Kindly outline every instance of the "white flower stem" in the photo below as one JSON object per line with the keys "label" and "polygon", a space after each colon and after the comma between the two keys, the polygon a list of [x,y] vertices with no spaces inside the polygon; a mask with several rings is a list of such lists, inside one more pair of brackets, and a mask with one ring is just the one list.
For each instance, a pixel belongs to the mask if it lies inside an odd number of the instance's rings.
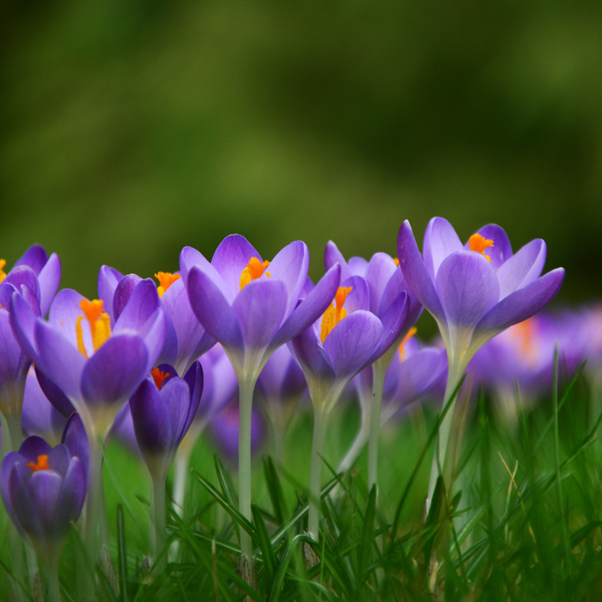
{"label": "white flower stem", "polygon": [[381,411],[384,381],[387,367],[386,363],[380,358],[372,365],[373,381],[373,392],[370,423],[370,431],[368,449],[368,490],[371,490],[375,484],[378,492],[378,450],[381,421]]}
{"label": "white flower stem", "polygon": [[46,565],[46,580],[48,595],[48,602],[61,602],[60,585],[58,571],[58,558],[56,562],[50,563]]}
{"label": "white flower stem", "polygon": [[319,532],[320,504],[321,485],[323,462],[323,457],[325,443],[327,424],[329,413],[328,409],[322,405],[314,404],[314,423],[312,445],[309,490],[309,500],[308,531],[315,540],[318,540]]}
{"label": "white flower stem", "polygon": [[152,493],[149,522],[149,540],[150,556],[152,560],[157,563],[157,568],[158,572],[164,570],[167,564],[167,557],[163,554],[166,540],[166,506],[165,502],[166,474],[156,476],[151,474],[152,482]]}

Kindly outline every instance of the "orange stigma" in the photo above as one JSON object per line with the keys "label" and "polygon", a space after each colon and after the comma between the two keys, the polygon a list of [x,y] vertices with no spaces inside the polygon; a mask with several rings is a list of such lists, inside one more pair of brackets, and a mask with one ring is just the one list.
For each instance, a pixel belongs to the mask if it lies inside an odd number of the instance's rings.
{"label": "orange stigma", "polygon": [[6,260],[2,259],[0,259],[0,283],[6,278],[6,274],[3,270],[6,264]]}
{"label": "orange stigma", "polygon": [[267,277],[271,277],[271,274],[264,270],[269,266],[270,262],[266,260],[262,263],[258,258],[252,257],[245,268],[242,271],[240,279],[240,289],[242,289],[253,280],[260,278],[265,273]]}
{"label": "orange stigma", "polygon": [[27,467],[31,468],[35,472],[42,470],[49,470],[50,468],[48,462],[48,455],[38,455],[37,458],[37,462],[28,462]]}
{"label": "orange stigma", "polygon": [[394,259],[395,265],[399,267],[400,263],[398,258],[396,257],[394,258],[392,259]]}
{"label": "orange stigma", "polygon": [[89,324],[94,351],[98,350],[103,343],[111,336],[110,317],[107,313],[103,312],[103,300],[92,300],[82,299],[80,303],[80,308],[85,316],[79,316],[76,321],[76,333],[78,350],[88,359],[88,355],[83,340],[82,320],[85,317]]}
{"label": "orange stigma", "polygon": [[491,264],[491,258],[483,252],[488,248],[494,246],[494,241],[490,239],[487,239],[478,233],[474,233],[469,239],[469,249],[476,252],[481,253]]}
{"label": "orange stigma", "polygon": [[401,342],[398,349],[399,351],[399,359],[402,364],[406,358],[406,351],[405,346],[408,341],[413,338],[413,337],[417,332],[417,328],[412,326]]}
{"label": "orange stigma", "polygon": [[163,382],[171,373],[163,372],[158,368],[154,368],[154,369],[150,371],[158,390],[162,390]]}
{"label": "orange stigma", "polygon": [[167,289],[176,281],[182,277],[178,274],[175,274],[163,272],[159,272],[154,274],[155,278],[159,281],[159,286],[157,287],[157,291],[160,298],[161,298]]}
{"label": "orange stigma", "polygon": [[354,287],[339,287],[336,293],[333,301],[323,314],[321,326],[321,341],[323,343],[334,327],[343,319],[347,316],[347,312],[344,306],[347,297]]}
{"label": "orange stigma", "polygon": [[518,343],[521,356],[531,365],[535,365],[537,361],[538,351],[538,347],[536,343],[537,337],[537,318],[530,318],[511,327],[507,330]]}

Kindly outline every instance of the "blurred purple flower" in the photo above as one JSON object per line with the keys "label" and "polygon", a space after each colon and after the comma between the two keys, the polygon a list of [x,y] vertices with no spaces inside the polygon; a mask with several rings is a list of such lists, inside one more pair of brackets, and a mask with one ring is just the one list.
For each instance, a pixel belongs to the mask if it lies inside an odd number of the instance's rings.
{"label": "blurred purple flower", "polygon": [[0,473],[0,484],[2,496],[7,512],[19,532],[32,546],[46,566],[57,562],[62,552],[71,522],[76,521],[81,511],[86,491],[86,480],[83,464],[77,457],[73,457],[66,446],[58,445],[53,448],[39,437],[30,437],[23,442],[18,452],[11,452],[4,457]]}

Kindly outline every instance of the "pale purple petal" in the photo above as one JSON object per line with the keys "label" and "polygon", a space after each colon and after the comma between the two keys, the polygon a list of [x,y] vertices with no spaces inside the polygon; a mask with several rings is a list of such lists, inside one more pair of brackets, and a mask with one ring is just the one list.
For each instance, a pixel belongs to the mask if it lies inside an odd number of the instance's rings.
{"label": "pale purple petal", "polygon": [[383,331],[379,343],[369,361],[370,364],[380,357],[395,343],[399,340],[406,326],[408,317],[409,305],[407,294],[402,291],[394,303],[390,305],[384,315],[379,317],[382,323]]}
{"label": "pale purple petal", "polygon": [[462,250],[447,257],[439,267],[436,284],[438,293],[448,322],[460,326],[475,326],[478,322],[499,300],[499,285],[495,272],[486,258],[479,253]]}
{"label": "pale purple petal", "polygon": [[22,357],[21,348],[14,336],[10,322],[10,318],[6,310],[0,310],[0,386],[6,383],[13,382],[18,378]]}
{"label": "pale purple petal", "polygon": [[164,310],[160,307],[152,314],[144,325],[139,330],[136,334],[141,338],[146,346],[148,355],[146,372],[149,372],[158,362],[164,346],[165,337],[167,326],[167,319]]}
{"label": "pale purple petal", "polygon": [[[512,256],[512,248],[508,237],[504,230],[499,225],[491,224],[480,229],[477,233],[484,237],[485,239],[493,241],[494,245],[485,249],[485,253],[491,260],[491,264],[496,270],[506,261]],[[464,249],[469,250],[469,244],[467,241]]]}
{"label": "pale purple petal", "polygon": [[[60,333],[75,347],[77,346],[76,323],[78,318],[84,316],[83,312],[80,306],[81,301],[85,299],[81,294],[74,290],[70,289],[62,289],[56,296],[51,306],[48,321],[51,326]],[[82,322],[82,333],[85,347],[89,350],[93,349],[90,330],[85,319]]]}
{"label": "pale purple petal", "polygon": [[98,291],[99,299],[103,301],[103,305],[104,311],[111,317],[111,324],[115,324],[115,318],[113,310],[113,299],[117,286],[124,276],[115,269],[105,265],[103,265],[99,271],[97,287]]}
{"label": "pale purple petal", "polygon": [[365,258],[361,257],[351,257],[348,262],[348,265],[352,275],[363,277],[365,278],[367,273],[368,267],[368,262]]}
{"label": "pale purple petal", "polygon": [[348,314],[360,310],[370,310],[370,292],[368,284],[364,278],[360,276],[353,276],[348,279],[341,282],[340,286],[346,288],[350,287],[352,289],[346,297],[344,306]]}
{"label": "pale purple petal", "polygon": [[217,341],[232,348],[243,349],[242,333],[232,308],[220,290],[209,276],[199,268],[193,266],[188,277],[188,294],[191,307],[195,315],[208,334]]}
{"label": "pale purple petal", "polygon": [[12,269],[3,281],[3,284],[11,284],[15,287],[17,291],[22,292],[22,287],[28,287],[39,301],[40,296],[39,285],[37,277],[31,268],[25,265],[21,265]]}
{"label": "pale purple petal", "polygon": [[81,378],[81,391],[86,402],[90,405],[111,405],[117,402],[125,402],[134,392],[146,375],[148,356],[147,349],[142,339],[136,335],[123,335],[111,336],[86,363]]}
{"label": "pale purple petal", "polygon": [[180,258],[180,270],[181,276],[184,281],[185,287],[187,287],[188,275],[193,267],[197,267],[203,271],[214,283],[228,301],[231,304],[238,291],[233,292],[213,265],[198,251],[191,247],[186,247],[181,251]]}
{"label": "pale purple petal", "polygon": [[10,300],[10,321],[13,333],[25,355],[32,361],[38,362],[38,351],[35,339],[35,326],[37,322],[37,317],[34,311],[24,298],[18,293],[14,293]]}
{"label": "pale purple petal", "polygon": [[390,306],[398,297],[401,292],[406,292],[409,306],[406,326],[410,327],[415,324],[424,308],[404,279],[401,269],[397,268],[388,283],[383,293],[380,306],[376,315],[383,316]]}
{"label": "pale purple petal", "polygon": [[44,316],[47,314],[51,304],[58,290],[61,274],[61,267],[60,260],[57,254],[53,253],[48,260],[46,264],[42,269],[38,276],[40,292],[40,303],[41,315]]}
{"label": "pale purple petal", "polygon": [[36,364],[35,369],[36,379],[45,397],[49,402],[63,417],[68,418],[74,411],[74,407],[70,401],[60,388],[55,385],[41,370]]}
{"label": "pale purple petal", "polygon": [[361,369],[373,353],[376,348],[382,333],[382,324],[379,319],[370,312],[361,310],[351,314],[339,322],[325,339],[323,347],[329,358],[337,379],[350,378]]}
{"label": "pale purple petal", "polygon": [[406,220],[402,225],[399,232],[398,241],[398,256],[400,263],[400,267],[405,279],[419,301],[437,320],[444,321],[445,317],[443,309],[433,282],[427,271],[425,264],[419,251],[409,222]]}
{"label": "pale purple petal", "polygon": [[524,246],[513,256],[509,259],[499,268],[497,273],[500,285],[501,295],[502,299],[518,289],[532,282],[539,277],[544,267],[546,256],[546,245],[544,241],[540,239],[535,239]]}
{"label": "pale purple petal", "polygon": [[481,319],[476,328],[473,337],[490,337],[492,333],[497,333],[532,316],[542,309],[558,292],[562,284],[565,272],[563,268],[558,268],[548,273],[531,283],[517,290],[500,301]]}
{"label": "pale purple petal", "polygon": [[326,246],[324,255],[325,269],[328,270],[332,268],[337,262],[340,266],[341,272],[341,279],[345,280],[349,278],[353,275],[344,257],[334,242],[329,241]]}
{"label": "pale purple petal", "polygon": [[463,245],[453,227],[446,219],[439,217],[432,218],[427,226],[424,237],[423,250],[424,263],[427,272],[434,283],[439,267],[446,257],[455,252],[463,249]]}
{"label": "pale purple petal", "polygon": [[227,237],[220,243],[213,256],[211,263],[219,273],[230,290],[233,296],[237,295],[240,289],[240,280],[242,272],[249,262],[251,258],[255,257],[261,262],[262,258],[249,242],[242,235],[234,234]]}
{"label": "pale purple petal", "polygon": [[53,383],[69,397],[77,400],[81,399],[80,385],[82,372],[86,361],[83,355],[61,334],[50,325],[42,321],[38,320],[35,326],[35,336],[36,346],[39,351],[39,357],[36,362],[36,366],[47,375],[51,374]]}
{"label": "pale purple petal", "polygon": [[274,349],[285,343],[298,335],[316,321],[324,312],[328,307],[332,301],[339,285],[341,266],[337,264],[330,268],[327,272],[310,292],[305,299],[301,301],[293,312],[284,323],[273,339],[270,345],[270,349]]}
{"label": "pale purple petal", "polygon": [[115,289],[113,296],[112,314],[116,323],[122,312],[129,301],[134,291],[140,282],[142,282],[142,278],[135,274],[128,274],[120,280]]}
{"label": "pale purple petal", "polygon": [[37,276],[40,273],[47,261],[47,254],[44,248],[39,245],[33,245],[20,257],[14,265],[14,267],[23,266],[29,266]]}
{"label": "pale purple petal", "polygon": [[377,253],[372,256],[369,262],[365,278],[368,283],[370,290],[370,311],[378,316],[381,306],[383,295],[390,280],[396,272],[400,273],[400,271],[392,258],[387,253]]}
{"label": "pale purple petal", "polygon": [[285,284],[288,298],[285,315],[285,318],[289,316],[295,308],[306,281],[309,264],[309,252],[306,244],[301,241],[296,241],[284,247],[274,258],[271,262],[267,270],[272,277],[281,281]]}
{"label": "pale purple petal", "polygon": [[287,291],[283,281],[267,278],[253,281],[243,288],[234,301],[232,310],[239,324],[245,347],[251,349],[263,349],[268,345],[281,325],[285,315],[287,300]]}
{"label": "pale purple petal", "polygon": [[289,342],[288,347],[303,371],[308,381],[312,380],[333,381],[335,376],[329,357],[320,343],[319,335],[315,326],[311,326]]}
{"label": "pale purple petal", "polygon": [[57,410],[53,406],[44,394],[33,371],[26,377],[26,383],[21,414],[22,428],[29,435],[36,435],[49,440],[55,445],[60,442],[62,432],[66,423],[66,418]]}

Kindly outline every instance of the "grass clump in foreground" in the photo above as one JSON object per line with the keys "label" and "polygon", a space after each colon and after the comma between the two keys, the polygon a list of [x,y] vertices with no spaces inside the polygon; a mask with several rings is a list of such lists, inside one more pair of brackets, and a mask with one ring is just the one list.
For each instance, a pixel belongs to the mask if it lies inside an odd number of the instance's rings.
{"label": "grass clump in foreground", "polygon": [[[577,376],[557,394],[531,409],[518,408],[517,422],[501,424],[495,407],[483,396],[468,410],[452,488],[440,478],[427,517],[423,510],[437,419],[428,408],[421,408],[382,437],[381,493],[366,488],[363,454],[358,469],[337,477],[327,463],[332,479],[323,487],[321,532],[318,543],[305,534],[308,507],[302,484],[306,481],[310,417],[304,417],[289,435],[284,465],[278,467],[267,455],[254,470],[255,500],[252,523],[239,514],[231,473],[203,444],[197,449],[188,495],[188,510],[180,514],[172,510],[168,519],[169,563],[161,573],[145,566],[148,485],[135,461],[119,448],[110,448],[105,470],[115,581],[98,569],[99,599],[114,602],[234,600],[276,601],[393,600],[598,600],[602,585],[601,511],[602,505],[602,444],[599,438],[601,418],[589,420],[595,402]],[[77,572],[90,569],[78,560],[81,550],[77,534],[73,529],[60,568],[63,600],[76,600]],[[257,588],[249,587],[237,572],[240,530],[248,531],[256,554]],[[325,455],[341,453],[349,440],[349,418],[341,417]],[[3,562],[1,600],[10,600],[7,562]]]}

